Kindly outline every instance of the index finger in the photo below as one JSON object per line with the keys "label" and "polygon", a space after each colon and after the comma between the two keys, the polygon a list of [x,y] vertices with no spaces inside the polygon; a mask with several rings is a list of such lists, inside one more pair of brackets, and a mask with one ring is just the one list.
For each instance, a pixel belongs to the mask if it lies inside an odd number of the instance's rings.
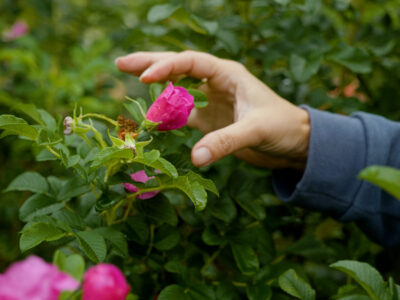
{"label": "index finger", "polygon": [[[140,78],[143,82],[148,83],[152,82],[169,80],[175,78],[180,75],[188,75],[195,78],[201,79],[205,78],[210,79],[215,76],[219,59],[209,54],[195,51],[186,51],[173,54],[155,57],[150,54],[148,59],[152,61],[147,66]],[[151,56],[154,59],[150,59]]]}

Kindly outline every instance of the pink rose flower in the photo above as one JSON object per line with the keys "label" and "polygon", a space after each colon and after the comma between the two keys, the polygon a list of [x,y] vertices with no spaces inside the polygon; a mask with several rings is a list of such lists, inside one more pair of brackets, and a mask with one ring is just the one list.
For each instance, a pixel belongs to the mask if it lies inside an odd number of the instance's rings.
{"label": "pink rose flower", "polygon": [[172,83],[170,83],[151,106],[146,115],[147,119],[156,123],[161,122],[158,126],[158,131],[165,131],[178,129],[186,125],[189,115],[194,106],[194,101],[193,96],[189,94],[185,88],[181,87],[174,87]]}
{"label": "pink rose flower", "polygon": [[[139,171],[131,174],[130,176],[133,181],[137,182],[146,183],[147,181],[155,178],[154,176],[148,177],[144,170]],[[138,198],[143,200],[152,198],[160,192],[158,189],[157,191],[153,191],[144,193],[138,196]],[[130,183],[124,183],[124,186],[127,191],[132,193],[136,193],[139,189],[134,185]]]}
{"label": "pink rose flower", "polygon": [[126,281],[124,276],[120,270],[115,266],[111,264],[98,264],[87,271],[84,276],[83,291],[82,300],[125,300],[130,290],[130,288]]}
{"label": "pink rose flower", "polygon": [[5,273],[0,275],[0,300],[57,300],[62,291],[75,291],[79,286],[79,282],[77,281],[69,275],[58,270],[56,266],[45,262],[43,259],[35,256],[31,256],[23,261],[15,263],[7,269]]}
{"label": "pink rose flower", "polygon": [[9,41],[15,40],[27,34],[28,30],[28,26],[26,22],[24,21],[18,21],[13,24],[13,26],[8,30],[3,33],[4,40]]}

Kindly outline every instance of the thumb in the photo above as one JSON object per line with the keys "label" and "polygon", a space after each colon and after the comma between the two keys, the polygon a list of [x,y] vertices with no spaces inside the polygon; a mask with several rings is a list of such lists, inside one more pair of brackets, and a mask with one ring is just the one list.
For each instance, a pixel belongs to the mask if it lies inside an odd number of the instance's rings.
{"label": "thumb", "polygon": [[252,124],[243,120],[242,121],[235,123],[221,129],[211,132],[206,135],[193,147],[191,156],[193,164],[198,167],[205,166],[210,164],[240,149],[255,146],[257,142],[257,138],[252,129]]}

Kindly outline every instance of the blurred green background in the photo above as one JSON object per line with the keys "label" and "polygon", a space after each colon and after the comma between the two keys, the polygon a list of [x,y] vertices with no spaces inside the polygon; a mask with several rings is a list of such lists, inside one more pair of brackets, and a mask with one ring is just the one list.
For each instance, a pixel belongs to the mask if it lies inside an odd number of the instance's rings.
{"label": "blurred green background", "polygon": [[[203,1],[103,0],[92,1],[84,0],[0,0],[0,113],[24,114],[20,104],[33,104],[48,111],[60,120],[71,112],[76,103],[86,111],[102,113],[115,118],[122,110],[121,102],[126,95],[148,97],[147,88],[132,76],[118,72],[114,65],[114,58],[135,51],[157,51],[164,50],[181,51],[189,49],[203,51],[241,62],[254,74],[285,98],[297,104],[305,104],[345,115],[361,109],[400,121],[400,1],[328,0],[254,0],[250,1],[210,0]],[[344,257],[368,261],[385,274],[391,274],[400,282],[399,260],[395,250],[383,249],[367,240],[354,224],[343,225],[317,214],[300,210],[296,212],[297,232],[285,227],[284,219],[279,233],[274,235],[276,248],[283,248],[311,232],[338,251]],[[33,170],[46,175],[60,175],[63,171],[57,163],[37,162],[36,151],[29,142],[13,137],[4,137],[0,142],[0,190],[4,189],[14,177],[26,170]],[[0,271],[21,256],[18,246],[18,233],[22,225],[18,219],[18,209],[26,197],[16,193],[0,193]],[[309,245],[305,251],[301,244],[292,251],[299,256],[298,262],[302,263],[309,258],[330,254],[316,251]],[[10,37],[10,31],[16,22],[26,22],[27,32],[19,37]],[[42,245],[36,252],[46,257],[51,257],[52,249]]]}

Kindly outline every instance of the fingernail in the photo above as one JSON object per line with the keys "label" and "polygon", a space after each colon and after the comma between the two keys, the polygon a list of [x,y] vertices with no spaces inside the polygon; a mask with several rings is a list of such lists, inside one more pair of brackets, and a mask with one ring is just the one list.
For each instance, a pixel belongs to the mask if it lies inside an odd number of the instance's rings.
{"label": "fingernail", "polygon": [[210,163],[212,159],[212,157],[211,153],[208,148],[204,147],[202,147],[200,148],[195,150],[192,157],[195,164],[200,166],[204,166]]}
{"label": "fingernail", "polygon": [[142,75],[138,78],[141,80],[145,77],[148,76],[151,71],[151,68],[150,68],[146,70],[141,74]]}
{"label": "fingernail", "polygon": [[114,61],[115,65],[117,65],[118,61],[120,58],[121,57],[117,57]]}

